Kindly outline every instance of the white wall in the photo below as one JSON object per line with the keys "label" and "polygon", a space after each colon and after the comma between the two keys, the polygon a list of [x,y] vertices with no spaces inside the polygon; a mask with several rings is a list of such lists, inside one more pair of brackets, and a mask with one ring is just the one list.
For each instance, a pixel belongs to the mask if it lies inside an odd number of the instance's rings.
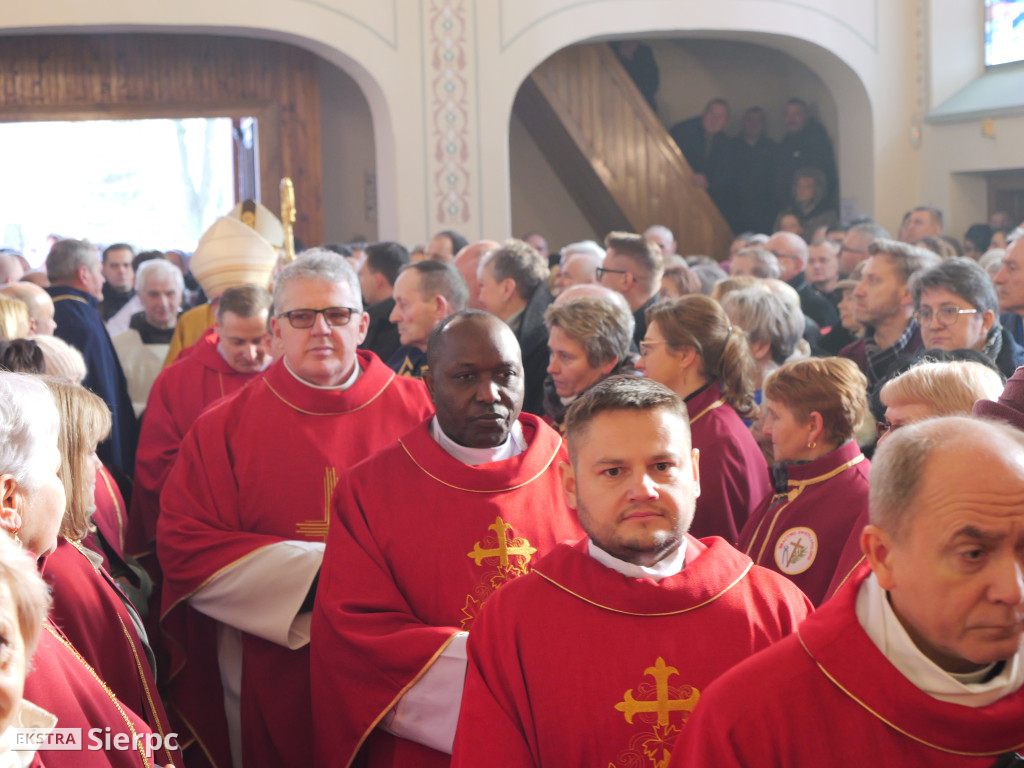
{"label": "white wall", "polygon": [[379,238],[376,212],[377,199],[367,200],[366,174],[376,175],[375,152],[372,117],[365,97],[353,79],[338,68],[321,59],[319,69],[322,148],[324,223],[325,243],[348,242],[357,235],[363,235],[371,242]]}

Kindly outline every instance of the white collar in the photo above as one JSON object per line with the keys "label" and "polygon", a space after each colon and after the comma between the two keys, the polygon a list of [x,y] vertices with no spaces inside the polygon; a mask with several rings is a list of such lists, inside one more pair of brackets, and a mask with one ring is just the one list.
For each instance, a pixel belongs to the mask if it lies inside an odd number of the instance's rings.
{"label": "white collar", "polygon": [[890,604],[886,593],[873,573],[861,584],[856,603],[856,614],[859,622],[879,650],[908,680],[921,690],[936,699],[975,708],[986,706],[1019,689],[1024,683],[1024,669],[1020,650],[1006,662],[1001,672],[986,682],[981,682],[991,671],[995,665],[964,675],[954,675],[942,669],[923,654],[909,635]]}
{"label": "white collar", "polygon": [[504,442],[500,445],[492,448],[474,448],[460,445],[450,438],[440,426],[436,414],[431,421],[430,432],[433,438],[449,455],[465,464],[472,466],[506,460],[519,455],[526,450],[527,446],[520,422],[516,420]]}
{"label": "white collar", "polygon": [[360,367],[357,359],[352,373],[348,379],[340,384],[331,386],[316,385],[298,376],[289,366],[286,359],[283,359],[283,364],[286,369],[297,381],[306,386],[314,389],[334,391],[344,391],[351,387],[359,377],[361,373]]}
{"label": "white collar", "polygon": [[[225,353],[225,352],[221,345],[223,340],[219,337],[216,347],[217,352],[228,365],[233,368]],[[270,354],[266,354],[263,363],[257,372],[261,372],[267,369],[274,361]],[[356,367],[358,368],[358,363]]]}
{"label": "white collar", "polygon": [[588,552],[591,557],[607,567],[627,577],[641,579],[652,579],[657,582],[663,579],[677,574],[685,568],[685,541],[669,556],[664,558],[651,566],[642,566],[627,562],[615,557],[599,547],[591,540],[588,544]]}
{"label": "white collar", "polygon": [[14,724],[6,729],[0,736],[0,768],[27,768],[31,763],[37,750],[33,748],[14,749],[16,745],[15,737],[17,731],[32,730],[35,736],[51,732],[57,724],[56,716],[27,700],[23,699],[20,705],[18,716]]}

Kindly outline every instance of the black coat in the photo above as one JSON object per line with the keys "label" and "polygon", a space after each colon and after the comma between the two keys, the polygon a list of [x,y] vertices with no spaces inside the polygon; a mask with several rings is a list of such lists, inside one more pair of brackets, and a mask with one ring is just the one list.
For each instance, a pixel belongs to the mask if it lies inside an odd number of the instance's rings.
{"label": "black coat", "polygon": [[550,354],[547,343],[548,334],[544,321],[544,316],[553,299],[546,283],[542,281],[533,292],[523,312],[516,336],[521,348],[524,368],[525,390],[523,410],[532,414],[543,417],[544,413],[544,386]]}

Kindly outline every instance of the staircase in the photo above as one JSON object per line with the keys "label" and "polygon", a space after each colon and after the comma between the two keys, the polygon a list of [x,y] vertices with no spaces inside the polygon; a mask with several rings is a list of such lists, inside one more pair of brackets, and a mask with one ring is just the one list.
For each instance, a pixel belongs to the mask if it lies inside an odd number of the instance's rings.
{"label": "staircase", "polygon": [[705,191],[689,182],[693,173],[682,154],[607,44],[590,44],[563,49],[542,63],[521,86],[513,109],[596,232],[605,233],[614,230],[640,232],[652,224],[662,224],[673,230],[681,255],[704,254],[720,260],[727,257],[733,233]]}

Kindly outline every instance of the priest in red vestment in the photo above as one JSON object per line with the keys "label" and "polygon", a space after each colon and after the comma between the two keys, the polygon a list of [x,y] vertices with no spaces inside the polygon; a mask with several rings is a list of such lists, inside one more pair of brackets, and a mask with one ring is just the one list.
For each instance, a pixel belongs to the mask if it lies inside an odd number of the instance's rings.
{"label": "priest in red vestment", "polygon": [[205,756],[219,768],[235,765],[307,768],[313,764],[308,652],[309,618],[331,517],[330,500],[339,476],[361,459],[388,445],[426,417],[432,409],[423,382],[398,377],[373,354],[356,350],[368,327],[355,274],[342,256],[317,248],[283,268],[275,287],[273,333],[284,354],[260,378],[202,414],[188,433],[162,494],[157,543],[164,579],[162,626],[171,641],[170,695],[173,706],[194,731]]}
{"label": "priest in red vestment", "polygon": [[469,662],[452,766],[500,768],[624,765],[655,768],[666,764],[675,741],[709,684],[735,664],[794,631],[811,607],[801,592],[784,578],[757,566],[718,536],[701,541],[687,534],[699,492],[698,452],[691,448],[687,409],[675,394],[656,382],[626,376],[607,379],[584,393],[569,410],[566,423],[571,465],[561,465],[563,492],[589,536],[575,544],[562,544],[538,563],[530,574],[501,588],[484,606],[469,639]]}
{"label": "priest in red vestment", "polygon": [[1020,554],[1024,546],[1024,436],[1007,426],[964,417],[944,417],[905,426],[886,440],[875,454],[871,474],[870,520],[860,539],[868,562],[792,636],[737,666],[707,690],[673,753],[673,766],[796,768],[823,766],[988,766],[1017,764],[1011,755],[1024,749],[1024,584]]}
{"label": "priest in red vestment", "polygon": [[317,766],[349,766],[360,752],[361,765],[428,768],[448,765],[465,675],[467,634],[486,599],[497,587],[528,572],[534,562],[563,540],[579,538],[581,528],[561,496],[557,466],[567,459],[561,437],[537,417],[522,413],[524,378],[520,347],[507,324],[484,312],[470,310],[448,317],[429,338],[427,383],[436,409],[436,418],[426,420],[394,444],[352,469],[341,482],[314,613],[311,648]]}
{"label": "priest in red vestment", "polygon": [[206,336],[189,349],[190,354],[183,356],[158,376],[151,390],[144,416],[137,450],[130,521],[127,532],[128,552],[148,566],[155,579],[158,573],[154,563],[148,562],[154,552],[160,493],[173,465],[184,437],[200,414],[213,402],[237,391],[263,371],[269,363],[266,327],[272,297],[262,288],[250,284],[227,288],[220,299],[216,315],[215,333]]}

